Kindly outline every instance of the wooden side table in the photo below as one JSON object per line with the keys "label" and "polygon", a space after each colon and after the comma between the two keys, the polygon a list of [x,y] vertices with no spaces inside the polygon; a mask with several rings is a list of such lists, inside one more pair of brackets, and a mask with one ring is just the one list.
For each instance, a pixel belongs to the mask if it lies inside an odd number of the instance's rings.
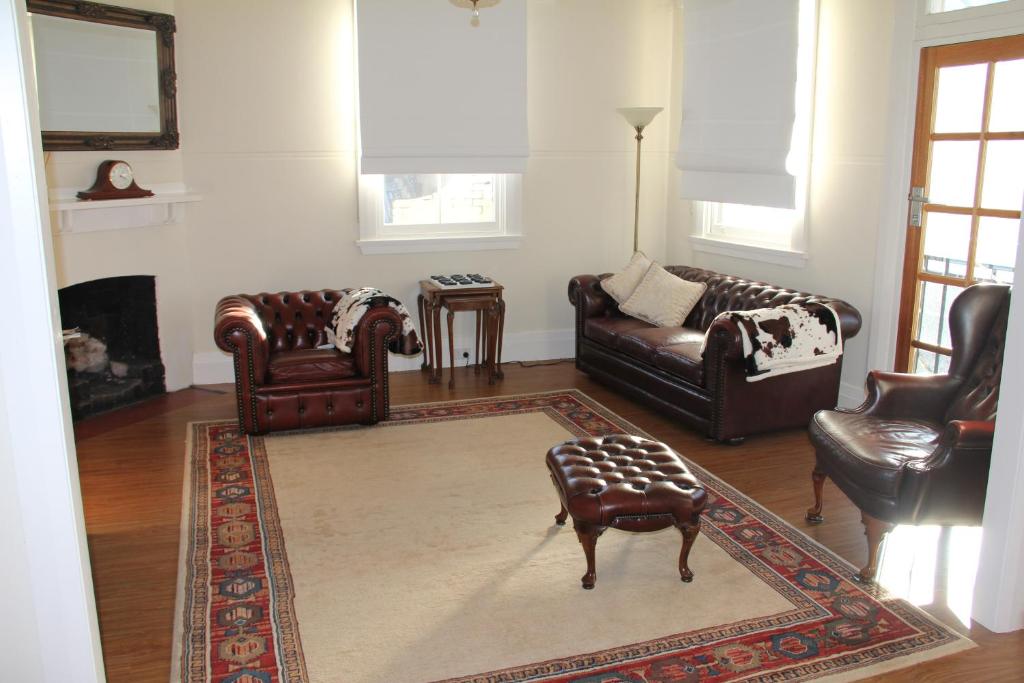
{"label": "wooden side table", "polygon": [[486,285],[445,289],[430,280],[421,280],[420,285],[421,292],[418,297],[418,307],[420,326],[424,333],[424,360],[420,368],[430,372],[430,383],[440,383],[443,367],[441,325],[441,309],[447,309],[449,355],[452,372],[448,388],[454,388],[454,372],[455,364],[453,324],[454,314],[461,311],[476,311],[476,334],[475,338],[476,372],[483,365],[488,373],[489,385],[504,377],[500,369],[505,311],[505,305],[502,295],[503,287],[496,282]]}

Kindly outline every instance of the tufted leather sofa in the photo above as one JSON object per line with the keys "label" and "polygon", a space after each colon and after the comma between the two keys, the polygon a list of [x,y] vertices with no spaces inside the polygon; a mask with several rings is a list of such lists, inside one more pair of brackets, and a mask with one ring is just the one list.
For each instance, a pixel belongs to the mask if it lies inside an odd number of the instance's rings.
{"label": "tufted leather sofa", "polygon": [[[859,310],[841,300],[808,294],[694,267],[669,265],[666,270],[683,279],[705,283],[708,289],[680,327],[660,328],[621,313],[615,301],[601,289],[600,281],[611,274],[576,276],[569,281],[568,295],[576,313],[576,366],[596,379],[694,427],[716,440],[736,442],[751,434],[806,425],[817,410],[837,405],[841,363],[747,383],[739,329],[731,321],[712,322],[719,313],[730,310],[745,310],[811,302],[827,303],[839,314],[844,341],[856,335],[862,325]],[[707,332],[709,336],[704,355],[699,352]]]}
{"label": "tufted leather sofa", "polygon": [[1002,369],[1010,299],[1010,287],[997,284],[977,284],[965,289],[952,303],[948,317],[952,351],[948,374],[920,375],[872,371],[867,378],[868,400],[855,410],[823,410],[814,415],[808,434],[816,452],[816,464],[812,476],[816,504],[807,513],[808,522],[821,523],[823,484],[828,477],[859,507],[866,530],[869,554],[867,565],[854,577],[865,583],[875,579],[879,546],[886,533],[896,524],[978,525],[982,521]]}
{"label": "tufted leather sofa", "polygon": [[220,300],[216,307],[214,335],[219,348],[233,354],[240,427],[247,433],[258,434],[270,431],[360,423],[371,424],[388,417],[388,346],[401,332],[401,317],[382,299],[375,301],[358,324],[352,353],[316,348],[327,343],[325,328],[329,326],[333,307],[343,293],[335,290],[230,295]]}

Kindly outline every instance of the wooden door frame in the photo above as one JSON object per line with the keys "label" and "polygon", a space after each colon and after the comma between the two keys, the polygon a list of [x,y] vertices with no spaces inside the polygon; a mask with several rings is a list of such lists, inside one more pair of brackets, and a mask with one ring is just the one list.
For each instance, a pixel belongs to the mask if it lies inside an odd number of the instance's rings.
{"label": "wooden door frame", "polygon": [[[909,181],[907,186],[925,187],[927,183],[930,142],[936,92],[935,79],[939,63],[944,67],[989,63],[1006,56],[1007,43],[1024,58],[1024,33],[1014,35],[922,47],[919,58],[917,98]],[[911,352],[918,332],[917,325],[916,305],[921,279],[921,244],[924,228],[910,224],[908,207],[897,329],[896,347],[893,356],[893,368],[899,372],[910,371]],[[979,209],[975,208],[969,212],[972,218],[971,245],[966,264],[965,277],[969,284],[974,272],[974,244],[977,238]],[[994,74],[990,69],[987,77],[984,94],[986,101],[983,126],[979,138],[987,137],[987,120],[990,112],[986,104],[991,100]],[[975,179],[974,204],[980,202],[980,190],[984,173],[984,152],[982,148],[979,166]],[[1002,214],[1017,219],[1015,212],[983,211],[984,215]],[[925,349],[939,353],[938,349],[929,347]],[[942,211],[953,211],[947,207]],[[949,282],[956,285],[961,282]]]}

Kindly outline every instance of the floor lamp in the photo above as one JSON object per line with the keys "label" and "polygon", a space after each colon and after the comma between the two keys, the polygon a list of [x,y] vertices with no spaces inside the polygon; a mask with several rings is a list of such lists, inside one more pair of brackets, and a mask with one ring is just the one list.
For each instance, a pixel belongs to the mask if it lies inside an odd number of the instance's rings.
{"label": "floor lamp", "polygon": [[636,132],[635,140],[637,145],[636,164],[636,185],[634,227],[634,252],[638,251],[639,210],[640,194],[641,150],[641,145],[643,138],[643,131],[663,109],[662,107],[633,107],[616,109]]}

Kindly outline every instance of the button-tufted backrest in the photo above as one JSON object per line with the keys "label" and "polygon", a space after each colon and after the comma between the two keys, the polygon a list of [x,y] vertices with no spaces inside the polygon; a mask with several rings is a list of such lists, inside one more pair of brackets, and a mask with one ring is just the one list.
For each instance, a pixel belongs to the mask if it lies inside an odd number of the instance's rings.
{"label": "button-tufted backrest", "polygon": [[953,351],[949,374],[965,378],[961,389],[946,411],[945,420],[994,420],[996,416],[1009,309],[1009,286],[979,283],[964,290],[952,304],[949,317]]}
{"label": "button-tufted backrest", "polygon": [[747,310],[773,307],[785,304],[821,303],[831,305],[840,316],[844,337],[849,337],[859,331],[861,321],[859,313],[852,306],[840,300],[796,291],[761,282],[752,281],[699,268],[687,266],[667,266],[666,270],[685,280],[705,283],[707,287],[705,293],[684,322],[683,326],[706,331],[717,315],[726,311]]}
{"label": "button-tufted backrest", "polygon": [[327,342],[325,328],[329,326],[334,306],[342,295],[337,289],[316,291],[282,292],[274,294],[262,293],[255,295],[244,295],[255,307],[266,331],[271,352],[275,352],[315,348]]}

